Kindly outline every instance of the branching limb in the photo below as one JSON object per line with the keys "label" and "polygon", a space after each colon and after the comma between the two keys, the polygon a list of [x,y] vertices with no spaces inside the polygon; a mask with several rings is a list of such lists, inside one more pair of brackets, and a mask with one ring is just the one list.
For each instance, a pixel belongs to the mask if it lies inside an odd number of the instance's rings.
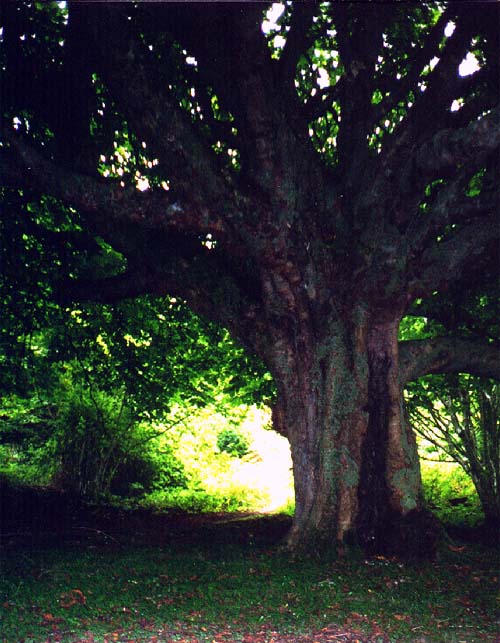
{"label": "branching limb", "polygon": [[[477,24],[475,20],[462,19],[459,20],[454,32],[447,41],[440,55],[439,60],[433,70],[425,79],[426,88],[424,92],[418,91],[416,94],[417,98],[410,112],[410,120],[412,129],[416,132],[421,131],[424,136],[434,131],[441,126],[440,118],[443,109],[448,110],[462,80],[458,73],[459,66],[466,54],[472,38],[476,34]],[[438,118],[428,119],[430,110]]]}
{"label": "branching limb", "polygon": [[440,337],[431,339],[406,341],[400,342],[399,351],[400,380],[402,384],[427,374],[436,373],[449,373],[466,372],[476,375],[500,380],[500,371],[499,348],[498,344],[458,338]]}
{"label": "branching limb", "polygon": [[371,100],[374,88],[373,80],[377,58],[382,48],[382,34],[388,15],[384,7],[367,5],[356,5],[352,3],[335,3],[332,9],[333,19],[337,28],[337,38],[340,57],[346,71],[343,79],[338,84],[338,98],[342,118],[337,138],[340,165],[346,168],[358,167],[352,161],[352,155],[361,158],[368,155],[367,136],[369,127],[365,116],[370,113],[372,108]]}
{"label": "branching limb", "polygon": [[280,69],[286,85],[293,85],[297,64],[301,56],[309,47],[312,43],[312,39],[310,33],[310,29],[313,23],[313,19],[317,8],[314,3],[294,3],[293,8],[290,30],[287,36],[286,43],[282,52],[279,63]]}
{"label": "branching limb", "polygon": [[69,280],[61,284],[59,296],[61,302],[75,301],[94,301],[104,303],[111,303],[148,293],[158,296],[170,295],[185,300],[193,311],[227,327],[231,333],[257,354],[266,355],[265,344],[267,335],[265,331],[265,316],[262,311],[258,291],[252,290],[251,284],[247,283],[242,275],[238,278],[228,270],[214,251],[202,248],[197,256],[180,258],[173,256],[170,261],[161,265],[152,261],[147,265],[143,262],[138,265],[132,264],[127,271],[113,277],[94,280]]}
{"label": "branching limb", "polygon": [[484,189],[477,196],[466,196],[471,172],[469,167],[464,167],[462,172],[452,179],[447,181],[445,185],[441,186],[435,198],[428,203],[422,204],[417,213],[409,220],[405,233],[407,246],[411,249],[411,254],[420,257],[426,247],[432,246],[440,235],[445,235],[450,226],[468,226],[474,224],[480,227],[485,226],[494,237],[494,223],[497,212],[496,205],[499,201],[500,195],[497,190],[492,188]]}
{"label": "branching limb", "polygon": [[[498,104],[498,90],[493,90],[497,97],[496,101],[490,96],[492,83],[496,89],[498,75],[495,71],[499,64],[494,58],[479,72],[469,77],[460,77],[459,66],[465,57],[474,37],[479,35],[494,39],[488,21],[484,16],[485,4],[473,8],[469,4],[466,9],[458,9],[457,27],[439,55],[439,61],[430,74],[421,80],[423,84],[419,90],[407,115],[384,143],[383,158],[386,171],[399,172],[415,154],[415,143],[424,142],[424,148],[420,163],[426,166],[426,172],[431,169],[423,159],[428,151],[434,157],[433,150],[425,147],[436,133],[447,127],[465,126],[468,122],[464,117],[468,115],[475,119],[494,104]],[[466,98],[470,95],[474,106],[471,112],[466,108],[462,115],[451,111],[452,101],[456,98]],[[448,134],[438,133],[445,139],[452,130],[448,130]],[[449,172],[452,164],[444,162]],[[471,140],[472,146],[468,149],[475,150],[474,140]],[[469,141],[463,140],[462,143],[467,146]],[[460,163],[460,159],[454,159],[456,164]],[[436,141],[438,147],[443,141]],[[449,147],[445,144],[445,148],[449,153]],[[437,165],[443,165],[441,160]]]}
{"label": "branching limb", "polygon": [[145,47],[138,43],[131,33],[121,5],[98,6],[96,14],[86,11],[87,28],[99,53],[96,64],[119,108],[125,115],[139,140],[143,140],[158,158],[166,176],[172,183],[177,194],[184,198],[201,203],[218,198],[228,190],[229,175],[225,176],[214,152],[200,134],[199,128],[194,127],[189,114],[179,106],[176,97],[159,78],[151,78],[151,66],[154,60]]}
{"label": "branching limb", "polygon": [[453,13],[451,5],[448,5],[435,24],[430,30],[424,45],[421,49],[416,48],[413,53],[413,58],[409,72],[398,82],[396,83],[394,78],[382,78],[379,84],[385,84],[389,90],[392,90],[388,98],[373,108],[372,122],[375,123],[381,120],[385,114],[387,114],[402,101],[406,99],[410,91],[416,92],[418,88],[418,82],[424,69],[429,63],[432,58],[437,55],[439,49],[439,45],[443,38],[446,25],[449,21]]}
{"label": "branching limb", "polygon": [[484,218],[481,227],[476,223],[465,226],[460,230],[456,232],[447,240],[436,240],[421,256],[418,261],[418,271],[410,288],[420,296],[426,296],[437,290],[446,290],[451,283],[468,271],[472,273],[479,272],[484,261],[490,257],[493,261],[498,260],[498,254],[500,246],[500,227],[498,223],[498,217]]}
{"label": "branching limb", "polygon": [[439,175],[466,164],[476,167],[482,163],[488,156],[500,149],[500,108],[497,108],[481,119],[471,122],[465,129],[455,130],[444,130],[435,135],[431,140],[423,144],[416,152],[414,156],[414,162],[415,173],[431,176]]}
{"label": "branching limb", "polygon": [[5,183],[14,185],[19,188],[28,188],[46,192],[77,208],[88,215],[98,215],[91,217],[93,230],[105,235],[118,224],[135,224],[148,229],[205,234],[209,232],[215,233],[222,241],[228,233],[228,227],[223,221],[203,204],[178,201],[169,191],[157,190],[139,191],[133,187],[123,188],[118,181],[95,178],[69,171],[48,160],[16,134],[6,129],[4,133],[4,140],[9,143],[9,149],[3,149],[0,158],[0,167]]}

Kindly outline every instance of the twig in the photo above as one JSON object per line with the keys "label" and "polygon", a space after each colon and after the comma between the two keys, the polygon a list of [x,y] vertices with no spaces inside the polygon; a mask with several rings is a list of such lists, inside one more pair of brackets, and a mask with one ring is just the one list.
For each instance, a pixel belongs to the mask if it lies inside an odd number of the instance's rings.
{"label": "twig", "polygon": [[82,526],[80,527],[74,527],[71,529],[78,530],[82,530],[91,531],[97,534],[103,535],[104,537],[109,539],[117,543],[117,545],[121,543],[115,538],[106,532],[103,531],[98,529],[88,527],[84,527]]}

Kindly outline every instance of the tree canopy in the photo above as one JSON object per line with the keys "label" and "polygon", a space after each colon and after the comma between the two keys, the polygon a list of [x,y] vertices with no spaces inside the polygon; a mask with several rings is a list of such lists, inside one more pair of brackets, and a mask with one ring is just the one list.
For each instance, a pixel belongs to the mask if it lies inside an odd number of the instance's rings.
{"label": "tree canopy", "polygon": [[[498,4],[489,2],[363,3],[337,1],[313,3],[166,3],[6,2],[2,20],[3,130],[0,157],[6,222],[21,222],[47,253],[64,248],[68,256],[57,267],[52,294],[60,300],[113,302],[147,293],[183,298],[193,309],[222,324],[268,366],[278,390],[273,423],[291,439],[297,506],[289,547],[322,547],[353,538],[368,548],[389,546],[388,533],[397,541],[420,510],[419,478],[413,437],[401,413],[401,385],[429,372],[464,371],[499,379],[498,338],[454,332],[398,343],[400,319],[451,290],[475,293],[498,285],[500,235],[498,178],[500,137]],[[67,214],[59,225],[43,219],[30,204],[48,200]],[[86,272],[71,270],[71,255],[86,252],[89,259]],[[113,249],[120,262],[102,263],[103,244]],[[443,307],[440,322],[447,327],[451,312]],[[471,74],[462,66],[465,60],[474,63]]]}

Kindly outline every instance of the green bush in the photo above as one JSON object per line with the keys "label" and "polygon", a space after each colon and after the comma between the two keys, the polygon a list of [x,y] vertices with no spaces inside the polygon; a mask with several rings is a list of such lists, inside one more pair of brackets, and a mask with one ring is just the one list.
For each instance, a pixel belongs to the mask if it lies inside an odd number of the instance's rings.
{"label": "green bush", "polygon": [[464,526],[475,526],[482,521],[484,517],[481,509],[481,505],[472,481],[458,464],[446,462],[428,462],[424,460],[421,464],[424,498],[426,505],[445,525]]}
{"label": "green bush", "polygon": [[131,496],[139,496],[151,491],[154,482],[157,476],[157,469],[156,464],[153,459],[148,453],[139,455],[133,453],[126,456],[123,461],[118,463],[116,470],[111,480],[109,489],[112,494],[122,497]]}
{"label": "green bush", "polygon": [[217,446],[220,452],[226,452],[235,457],[241,458],[249,453],[249,443],[247,438],[243,434],[233,427],[228,427],[219,432],[217,439]]}
{"label": "green bush", "polygon": [[49,484],[54,473],[54,464],[51,460],[49,449],[47,443],[54,430],[54,417],[55,409],[36,395],[25,398],[14,394],[1,398],[0,403],[0,471],[14,483],[17,481],[34,485],[45,485]]}
{"label": "green bush", "polygon": [[258,490],[252,490],[244,486],[235,484],[217,488],[208,489],[194,485],[187,488],[180,488],[166,489],[162,491],[157,490],[145,496],[141,502],[142,506],[159,510],[174,508],[193,513],[204,512],[226,512],[249,511],[255,510],[255,507],[262,503],[262,497]]}
{"label": "green bush", "polygon": [[39,449],[24,449],[8,444],[0,444],[0,473],[13,484],[22,483],[30,485],[45,485],[49,483],[52,477],[43,452]]}
{"label": "green bush", "polygon": [[[161,423],[154,425],[158,434],[157,447],[159,464],[161,471],[154,483],[153,490],[140,501],[142,505],[156,509],[175,508],[193,512],[244,511],[255,511],[270,504],[267,489],[255,483],[248,474],[248,467],[252,466],[238,456],[250,452],[244,420],[252,418],[255,410],[247,407],[236,407],[233,413],[225,415],[212,406],[200,408],[179,405],[173,407],[171,414]],[[235,425],[237,421],[244,426],[240,429]],[[234,446],[233,453],[228,452]],[[235,449],[238,455],[234,458]]]}
{"label": "green bush", "polygon": [[60,395],[56,430],[52,438],[52,454],[58,464],[56,480],[59,486],[88,500],[96,501],[112,493],[125,496],[133,489],[150,490],[157,472],[150,448],[145,447],[149,440],[146,429],[137,423],[123,396],[98,390],[90,387],[75,386]]}

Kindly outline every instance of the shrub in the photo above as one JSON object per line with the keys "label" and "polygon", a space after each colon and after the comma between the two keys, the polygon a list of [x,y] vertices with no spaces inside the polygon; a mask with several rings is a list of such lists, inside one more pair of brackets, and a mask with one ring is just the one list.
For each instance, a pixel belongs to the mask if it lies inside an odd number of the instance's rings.
{"label": "shrub", "polygon": [[249,453],[249,443],[247,437],[233,427],[228,427],[219,432],[217,439],[217,446],[220,452],[226,452],[235,457],[241,458]]}
{"label": "shrub", "polygon": [[49,439],[54,430],[54,418],[55,410],[52,405],[42,400],[36,395],[31,397],[23,398],[16,395],[3,396],[0,402],[0,471],[13,482],[17,481],[35,485],[44,485],[49,484],[54,473],[54,468],[47,445]]}
{"label": "shrub", "polygon": [[109,489],[111,493],[122,497],[143,495],[145,493],[151,491],[154,481],[158,474],[156,464],[152,458],[148,453],[140,455],[133,453],[128,455],[117,465],[116,470],[111,480]]}
{"label": "shrub", "polygon": [[136,490],[142,486],[145,490],[151,488],[156,472],[150,450],[144,447],[149,437],[137,422],[122,395],[105,392],[89,387],[76,386],[61,393],[56,429],[52,439],[52,451],[58,463],[57,481],[59,486],[88,500],[96,501],[112,492],[125,496],[135,484]]}
{"label": "shrub", "polygon": [[428,462],[424,460],[421,465],[424,497],[427,506],[444,524],[460,526],[475,526],[483,520],[483,515],[479,499],[471,479],[457,464],[446,462]]}
{"label": "shrub", "polygon": [[172,488],[161,491],[157,490],[145,496],[140,505],[150,508],[159,509],[169,509],[174,508],[193,513],[204,512],[225,512],[252,511],[263,502],[260,492],[235,483],[209,489],[194,484],[186,488]]}

